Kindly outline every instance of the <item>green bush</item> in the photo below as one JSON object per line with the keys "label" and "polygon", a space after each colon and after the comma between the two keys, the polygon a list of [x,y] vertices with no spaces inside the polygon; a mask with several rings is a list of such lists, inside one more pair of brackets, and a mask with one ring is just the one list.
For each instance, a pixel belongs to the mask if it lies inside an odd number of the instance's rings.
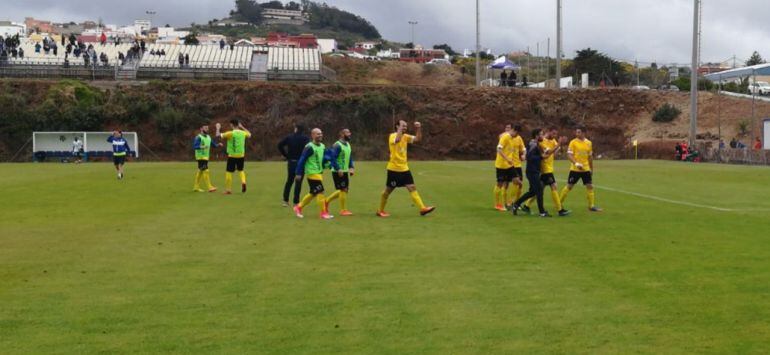
{"label": "green bush", "polygon": [[671,122],[678,118],[682,114],[681,110],[674,106],[667,103],[657,109],[653,116],[653,121],[655,122],[666,123]]}

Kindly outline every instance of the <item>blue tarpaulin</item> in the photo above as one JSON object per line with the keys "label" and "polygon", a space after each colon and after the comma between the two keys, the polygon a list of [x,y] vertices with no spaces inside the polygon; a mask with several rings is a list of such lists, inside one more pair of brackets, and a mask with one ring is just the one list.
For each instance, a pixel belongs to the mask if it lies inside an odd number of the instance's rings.
{"label": "blue tarpaulin", "polygon": [[513,70],[517,70],[521,68],[521,67],[508,60],[506,56],[501,56],[501,57],[494,61],[489,67],[490,69]]}

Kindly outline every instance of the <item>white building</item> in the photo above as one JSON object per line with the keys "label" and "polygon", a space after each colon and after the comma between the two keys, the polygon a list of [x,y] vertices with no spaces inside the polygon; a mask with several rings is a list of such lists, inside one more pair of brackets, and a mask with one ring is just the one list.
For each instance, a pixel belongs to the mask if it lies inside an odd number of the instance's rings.
{"label": "white building", "polygon": [[304,22],[308,21],[307,15],[302,12],[303,11],[293,10],[280,9],[262,8],[262,14],[265,19],[284,20],[299,20]]}
{"label": "white building", "polygon": [[149,32],[152,27],[152,22],[149,20],[135,20],[134,23],[134,27],[137,33]]}
{"label": "white building", "polygon": [[0,36],[4,37],[14,36],[18,34],[20,38],[21,37],[26,37],[27,29],[26,25],[9,21],[0,21]]}
{"label": "white building", "polygon": [[366,50],[370,50],[375,48],[375,47],[381,43],[378,42],[369,41],[365,42],[359,42],[355,44],[356,49],[357,48],[361,48]]}
{"label": "white building", "polygon": [[189,31],[177,31],[172,27],[160,27],[156,30],[158,30],[158,39],[162,40],[173,39],[179,39],[185,37],[189,35]]}
{"label": "white building", "polygon": [[318,47],[319,51],[323,54],[326,54],[336,52],[338,48],[338,45],[336,39],[317,39]]}

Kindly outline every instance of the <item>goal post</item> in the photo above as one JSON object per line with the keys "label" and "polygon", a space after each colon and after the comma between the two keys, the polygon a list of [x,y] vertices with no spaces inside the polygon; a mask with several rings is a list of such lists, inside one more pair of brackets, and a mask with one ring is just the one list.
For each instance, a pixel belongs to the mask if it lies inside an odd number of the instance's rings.
{"label": "goal post", "polygon": [[[107,140],[112,134],[112,132],[33,132],[32,139],[32,146],[33,160],[37,161],[41,161],[47,158],[57,158],[66,159],[74,156],[74,147],[73,143],[76,137],[83,143],[83,156],[86,160],[89,158],[108,157],[112,157],[112,146]],[[123,132],[123,136],[128,142],[130,149],[129,155],[139,159],[139,146],[138,134],[135,132]]]}

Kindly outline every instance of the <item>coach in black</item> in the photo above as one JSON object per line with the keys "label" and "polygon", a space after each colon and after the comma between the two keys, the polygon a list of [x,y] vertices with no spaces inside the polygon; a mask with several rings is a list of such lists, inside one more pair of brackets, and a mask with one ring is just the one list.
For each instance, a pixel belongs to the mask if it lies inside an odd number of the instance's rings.
{"label": "coach in black", "polygon": [[[294,133],[283,139],[278,145],[278,149],[287,161],[287,178],[284,189],[283,196],[283,207],[289,207],[289,197],[292,187],[295,183],[295,173],[298,161],[305,147],[311,141],[305,134],[305,128],[301,125],[295,123]],[[301,182],[296,182],[294,189],[293,204],[296,205],[300,203],[301,186]]]}

